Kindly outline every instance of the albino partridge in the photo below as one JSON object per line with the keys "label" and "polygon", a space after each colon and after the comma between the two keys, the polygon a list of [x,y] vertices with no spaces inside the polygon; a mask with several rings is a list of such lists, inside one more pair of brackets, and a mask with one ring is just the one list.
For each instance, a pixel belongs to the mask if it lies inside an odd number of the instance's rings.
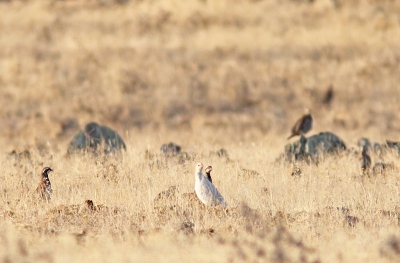
{"label": "albino partridge", "polygon": [[36,190],[42,199],[49,200],[51,199],[52,191],[51,184],[50,182],[48,173],[51,171],[54,171],[49,167],[44,167],[41,174],[41,180]]}
{"label": "albino partridge", "polygon": [[299,135],[303,135],[310,131],[312,128],[313,123],[313,119],[311,113],[306,113],[308,114],[303,115],[295,124],[292,129],[292,134],[286,139],[289,139],[295,136]]}
{"label": "albino partridge", "polygon": [[204,175],[202,171],[203,167],[203,163],[199,163],[196,165],[195,174],[195,192],[200,201],[207,206],[215,206],[219,205],[223,206],[227,206],[227,204],[222,196],[217,189]]}
{"label": "albino partridge", "polygon": [[212,166],[208,166],[205,170],[206,174],[207,175],[205,175],[208,180],[212,183],[211,173],[212,169]]}

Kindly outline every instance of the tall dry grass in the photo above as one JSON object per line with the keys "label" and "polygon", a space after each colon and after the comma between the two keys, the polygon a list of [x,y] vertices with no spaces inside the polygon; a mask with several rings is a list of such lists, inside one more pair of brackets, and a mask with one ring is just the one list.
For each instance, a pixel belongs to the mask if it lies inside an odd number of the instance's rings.
{"label": "tall dry grass", "polygon": [[[349,147],[354,146],[360,137],[369,137],[372,141],[399,140],[400,119],[399,96],[399,4],[394,1],[216,1],[92,1],[18,1],[0,2],[0,141],[1,145],[0,262],[16,262],[163,261],[228,262],[398,262],[400,255],[400,234],[398,228],[398,168],[381,175],[361,176],[356,155],[351,153],[325,159],[317,166],[300,163],[301,177],[292,176],[292,165],[275,161],[283,150],[291,126],[307,107],[313,110],[315,124],[312,133],[331,131],[343,138]],[[69,141],[76,132],[90,120],[115,128],[126,141],[128,150],[119,158],[80,156],[65,157]],[[230,205],[227,211],[207,209],[188,201],[183,194],[193,192],[194,185],[193,170],[197,161],[214,167],[213,180]],[[181,144],[184,151],[196,153],[195,157],[182,163],[172,160],[166,163],[158,156],[150,158],[146,151],[156,155],[161,144],[171,141]],[[50,175],[54,190],[53,199],[48,203],[39,202],[34,192],[43,165],[55,169]],[[330,108],[322,104],[324,92],[333,85],[335,96]],[[154,204],[154,199],[172,185],[180,191]],[[87,199],[106,207],[98,211],[89,210],[83,203]],[[209,153],[221,148],[228,150],[230,161]],[[389,153],[382,158],[400,168],[397,154]],[[372,155],[374,163],[382,160]]]}

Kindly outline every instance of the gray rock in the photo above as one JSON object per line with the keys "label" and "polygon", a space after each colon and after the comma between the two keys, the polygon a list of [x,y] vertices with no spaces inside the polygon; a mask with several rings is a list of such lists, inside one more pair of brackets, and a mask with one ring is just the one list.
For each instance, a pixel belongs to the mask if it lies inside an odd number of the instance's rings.
{"label": "gray rock", "polygon": [[160,153],[162,153],[167,159],[167,157],[171,157],[176,155],[180,153],[181,151],[181,146],[178,145],[172,142],[171,142],[167,144],[163,144],[160,148]]}
{"label": "gray rock", "polygon": [[346,145],[339,137],[332,133],[328,132],[324,132],[307,138],[303,136],[300,137],[299,141],[289,144],[285,146],[285,152],[282,157],[287,161],[310,160],[314,162],[318,162],[322,154],[336,154],[341,151],[346,150]]}
{"label": "gray rock", "polygon": [[393,149],[394,150],[399,154],[400,154],[400,142],[390,141],[391,140],[386,140],[386,144],[389,149]]}
{"label": "gray rock", "polygon": [[106,154],[113,153],[122,149],[126,150],[126,146],[123,140],[117,132],[106,126],[101,126],[94,122],[86,124],[85,129],[74,136],[69,146],[68,151],[69,154],[80,152],[104,153]]}

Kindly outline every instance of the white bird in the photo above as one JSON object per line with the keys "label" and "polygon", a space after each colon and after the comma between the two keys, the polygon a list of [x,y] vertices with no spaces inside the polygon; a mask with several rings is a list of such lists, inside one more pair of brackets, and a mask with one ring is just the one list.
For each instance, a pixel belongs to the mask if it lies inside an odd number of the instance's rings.
{"label": "white bird", "polygon": [[227,206],[227,204],[222,196],[217,189],[204,175],[202,171],[203,167],[203,163],[197,163],[195,171],[195,192],[200,201],[207,206],[215,206],[219,205],[223,206]]}

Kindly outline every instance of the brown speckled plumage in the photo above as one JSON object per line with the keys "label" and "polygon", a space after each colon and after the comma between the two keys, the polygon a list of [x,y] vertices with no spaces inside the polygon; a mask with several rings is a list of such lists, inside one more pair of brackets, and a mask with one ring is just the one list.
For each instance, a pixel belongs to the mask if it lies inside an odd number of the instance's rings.
{"label": "brown speckled plumage", "polygon": [[44,167],[41,174],[41,180],[36,190],[42,199],[49,200],[51,199],[52,192],[51,183],[49,179],[49,172],[52,171],[54,171],[49,167]]}

